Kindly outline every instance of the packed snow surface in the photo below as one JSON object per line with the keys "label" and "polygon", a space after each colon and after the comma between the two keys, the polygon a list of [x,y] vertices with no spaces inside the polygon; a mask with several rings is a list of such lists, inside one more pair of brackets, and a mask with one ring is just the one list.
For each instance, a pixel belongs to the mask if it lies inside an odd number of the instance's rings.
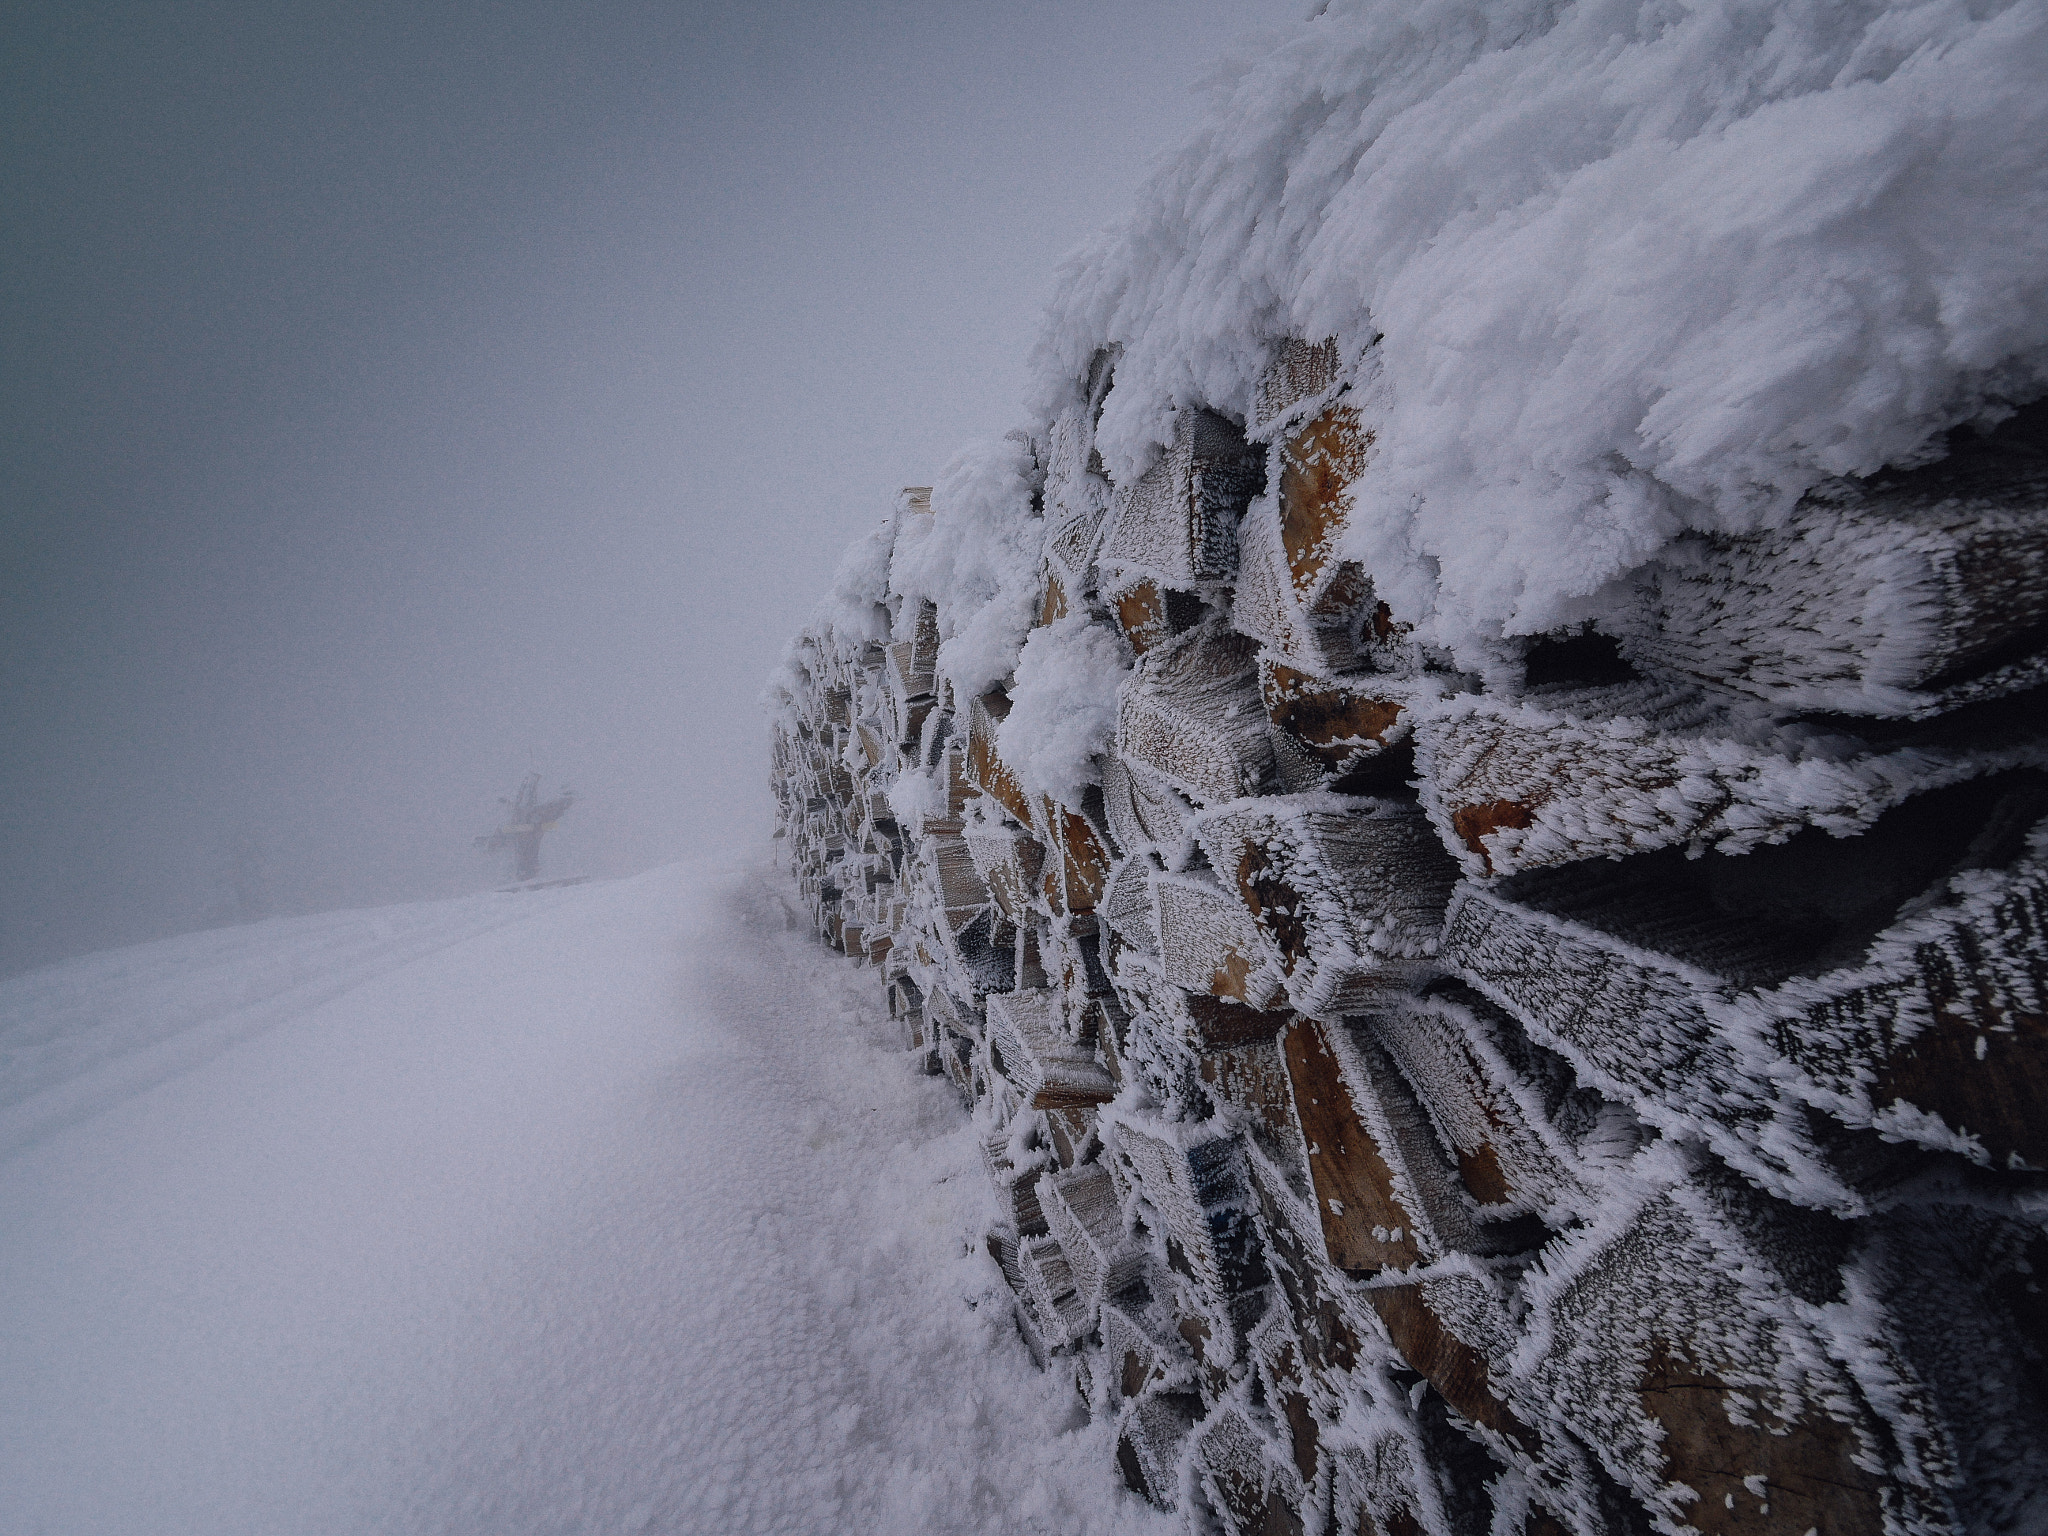
{"label": "packed snow surface", "polygon": [[1119,483],[1143,470],[1170,435],[1171,411],[1195,403],[1245,416],[1273,338],[1335,336],[1360,367],[1376,455],[1357,484],[1347,546],[1417,636],[1474,655],[1503,633],[1529,633],[1595,612],[1602,591],[1684,530],[1745,531],[1770,524],[1822,478],[1914,461],[1956,423],[1993,419],[2048,387],[2048,14],[2042,0],[1332,0],[1318,15],[1218,70],[1208,122],[1156,171],[1133,216],[1069,260],[1037,359],[1039,430],[1070,403],[1097,347],[1121,348],[1096,445]]}
{"label": "packed snow surface", "polygon": [[974,1243],[992,1214],[964,1115],[943,1083],[915,1076],[879,1013],[874,978],[815,945],[769,873],[679,866],[625,882],[269,923],[79,959],[0,985],[0,1512],[0,1528],[17,1533],[546,1532],[1137,1531],[1171,1526],[1115,1486],[1111,1450],[1081,1420],[1071,1381],[1034,1370],[1011,1324],[1002,1278]]}

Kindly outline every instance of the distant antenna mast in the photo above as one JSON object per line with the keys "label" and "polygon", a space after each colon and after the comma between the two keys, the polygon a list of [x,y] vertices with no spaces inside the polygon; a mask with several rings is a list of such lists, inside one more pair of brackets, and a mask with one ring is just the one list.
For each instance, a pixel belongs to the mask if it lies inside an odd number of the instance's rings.
{"label": "distant antenna mast", "polygon": [[574,801],[574,792],[566,788],[555,798],[544,802],[540,800],[540,774],[531,771],[523,780],[515,798],[502,802],[509,808],[506,822],[493,832],[477,839],[476,846],[492,853],[508,847],[514,851],[515,879],[525,881],[538,878],[540,845],[543,834],[554,827]]}

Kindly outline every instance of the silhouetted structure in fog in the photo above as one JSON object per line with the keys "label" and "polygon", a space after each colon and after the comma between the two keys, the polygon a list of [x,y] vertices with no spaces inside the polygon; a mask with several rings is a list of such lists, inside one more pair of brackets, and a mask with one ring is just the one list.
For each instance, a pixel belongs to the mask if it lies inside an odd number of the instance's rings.
{"label": "silhouetted structure in fog", "polygon": [[507,822],[493,833],[477,839],[477,845],[490,852],[511,846],[515,860],[515,879],[523,881],[538,877],[541,836],[556,824],[574,801],[573,791],[565,789],[555,798],[544,803],[539,800],[540,776],[536,771],[524,779],[516,796],[509,803],[510,812]]}

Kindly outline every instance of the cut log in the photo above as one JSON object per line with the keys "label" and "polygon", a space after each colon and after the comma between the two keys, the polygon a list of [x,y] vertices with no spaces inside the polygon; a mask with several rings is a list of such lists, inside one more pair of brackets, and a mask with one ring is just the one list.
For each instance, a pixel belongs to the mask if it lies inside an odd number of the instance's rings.
{"label": "cut log", "polygon": [[1023,1299],[1041,1336],[1054,1353],[1068,1348],[1086,1335],[1089,1325],[1074,1286],[1069,1265],[1056,1240],[1049,1236],[1023,1239],[1019,1245],[1018,1266],[1025,1282]]}
{"label": "cut log", "polygon": [[1169,1283],[1178,1277],[1185,1302],[1206,1321],[1205,1329],[1189,1339],[1201,1364],[1223,1368],[1236,1358],[1239,1340],[1261,1310],[1268,1273],[1251,1214],[1243,1145],[1226,1127],[1212,1124],[1155,1124],[1135,1115],[1116,1115],[1108,1127],[1107,1165],[1120,1182],[1120,1199],[1142,1198],[1148,1221],[1165,1245]]}
{"label": "cut log", "polygon": [[1045,1134],[1056,1161],[1062,1169],[1073,1169],[1089,1161],[1100,1147],[1096,1132],[1097,1112],[1092,1107],[1044,1110]]}
{"label": "cut log", "polygon": [[1275,343],[1271,358],[1255,385],[1250,431],[1260,437],[1270,436],[1274,429],[1306,413],[1346,382],[1339,347],[1335,336],[1314,343],[1292,336]]}
{"label": "cut log", "polygon": [[1153,1318],[1157,1308],[1113,1300],[1103,1303],[1099,1320],[1106,1367],[1104,1386],[1109,1401],[1129,1405],[1152,1393],[1185,1389],[1194,1379],[1194,1365],[1183,1340],[1169,1329],[1158,1326]]}
{"label": "cut log", "polygon": [[1861,831],[1914,794],[2048,760],[2048,746],[2031,717],[1964,739],[1909,741],[1884,747],[1810,727],[1781,729],[1751,743],[1732,734],[1734,722],[1695,688],[1676,685],[1626,684],[1588,689],[1546,690],[1524,702],[1465,695],[1420,713],[1415,736],[1426,807],[1451,851],[1478,877],[1682,845],[1690,852],[1741,853],[1815,825],[1839,837]]}
{"label": "cut log", "polygon": [[[1480,1332],[1469,1327],[1477,1285],[1460,1280],[1418,1281],[1375,1286],[1365,1292],[1392,1344],[1410,1368],[1429,1381],[1448,1405],[1475,1426],[1496,1437],[1495,1444],[1511,1454],[1533,1455],[1543,1442],[1495,1392],[1486,1338],[1467,1335]],[[1466,1330],[1456,1325],[1467,1320]]]}
{"label": "cut log", "polygon": [[1405,1000],[1373,1017],[1372,1030],[1414,1091],[1455,1162],[1463,1187],[1484,1213],[1553,1212],[1561,1219],[1597,1204],[1593,1191],[1578,1177],[1573,1149],[1550,1121],[1530,1071],[1511,1062],[1488,1023],[1474,1010],[1446,997]]}
{"label": "cut log", "polygon": [[1780,709],[1913,718],[2037,685],[2048,677],[2040,647],[2048,615],[2048,458],[2040,450],[2042,407],[2036,406],[1987,438],[1958,431],[1948,459],[1919,470],[1834,482],[1811,493],[1783,528],[1741,538],[1686,536],[1669,547],[1649,569],[1641,604],[1622,634],[1623,651],[1637,666],[1708,681],[1768,700]]}
{"label": "cut log", "polygon": [[1287,1067],[1276,1036],[1290,1019],[1285,1016],[1269,1038],[1254,1036],[1225,1045],[1210,1044],[1200,1059],[1199,1076],[1213,1097],[1244,1112],[1256,1152],[1272,1163],[1292,1173],[1301,1192],[1306,1192],[1307,1151],[1294,1116]]}
{"label": "cut log", "polygon": [[1546,1346],[1527,1375],[1513,1382],[1516,1404],[1552,1414],[1651,1512],[1706,1532],[1827,1533],[1850,1536],[1926,1521],[1930,1530],[1953,1528],[1937,1480],[1949,1453],[1924,1393],[1895,1351],[1879,1363],[1881,1328],[1859,1322],[1867,1368],[1889,1408],[1883,1416],[1802,1318],[1846,1296],[1839,1268],[1844,1236],[1824,1217],[1802,1225],[1778,1218],[1748,1190],[1729,1182],[1681,1185],[1648,1201],[1626,1227],[1582,1234],[1546,1257],[1547,1283],[1532,1289],[1538,1310],[1533,1333]]}
{"label": "cut log", "polygon": [[1457,872],[1422,813],[1403,802],[1316,796],[1272,797],[1201,814],[1192,826],[1213,867],[1230,882],[1280,965],[1291,1005],[1306,1014],[1327,1018],[1362,1009],[1406,989],[1416,963],[1433,953]]}
{"label": "cut log", "polygon": [[1068,1039],[1060,1029],[1058,997],[1050,989],[991,994],[986,1002],[988,1037],[994,1067],[1013,1085],[1023,1103],[1039,1109],[1080,1108],[1108,1102],[1115,1094],[1115,1086],[1093,1050]]}
{"label": "cut log", "polygon": [[1273,654],[1298,667],[1324,674],[1349,672],[1363,666],[1361,632],[1368,623],[1374,605],[1370,581],[1356,564],[1344,561],[1338,568],[1342,579],[1322,599],[1331,612],[1317,612],[1302,600],[1288,563],[1281,510],[1274,502],[1261,500],[1253,505],[1240,527],[1240,564],[1231,607],[1232,628],[1261,642]]}
{"label": "cut log", "polygon": [[1113,872],[1099,908],[1099,916],[1124,944],[1136,947],[1140,952],[1156,955],[1158,944],[1154,905],[1150,888],[1152,869],[1146,855],[1138,854],[1123,860]]}
{"label": "cut log", "polygon": [[1169,983],[1196,994],[1230,999],[1254,1009],[1265,1009],[1281,995],[1282,981],[1276,954],[1237,895],[1200,876],[1159,874],[1150,882],[1156,913],[1161,973]]}
{"label": "cut log", "polygon": [[1042,939],[1042,959],[1051,985],[1060,997],[1061,1028],[1071,1038],[1083,1043],[1093,1043],[1098,1037],[1106,1006],[1115,1004],[1114,989],[1101,958],[1101,935],[1094,917],[1086,915],[1047,923]]}
{"label": "cut log", "polygon": [[944,812],[940,822],[927,821],[922,830],[935,833],[960,832],[967,803],[977,789],[969,773],[969,754],[965,742],[959,742],[944,749],[936,765],[936,776],[945,793]]}
{"label": "cut log", "polygon": [[1111,500],[1111,489],[1094,455],[1092,414],[1083,406],[1063,411],[1055,420],[1049,438],[1045,493],[1046,515],[1045,551],[1048,561],[1077,594],[1091,588],[1096,546]]}
{"label": "cut log", "polygon": [[1229,1536],[1302,1536],[1303,1484],[1289,1454],[1248,1406],[1231,1402],[1212,1414],[1195,1434],[1192,1451],[1193,1462],[1202,1491]]}
{"label": "cut log", "polygon": [[936,667],[939,644],[936,609],[929,601],[919,599],[906,627],[909,634],[888,646],[883,680],[899,705],[935,697],[937,684]]}
{"label": "cut log", "polygon": [[1112,617],[1135,653],[1140,655],[1199,624],[1207,608],[1197,595],[1165,588],[1148,576],[1127,581],[1106,595]]}
{"label": "cut log", "polygon": [[1323,1433],[1326,1419],[1342,1411],[1338,1399],[1324,1390],[1326,1384],[1304,1372],[1302,1353],[1285,1308],[1270,1307],[1246,1340],[1254,1375],[1276,1438],[1291,1459],[1304,1490],[1316,1490],[1324,1461]]}
{"label": "cut log", "polygon": [[1192,849],[1192,822],[1195,808],[1167,783],[1142,768],[1134,768],[1121,758],[1110,758],[1104,768],[1104,805],[1110,832],[1127,854],[1155,850],[1170,869],[1183,868]]}
{"label": "cut log", "polygon": [[1012,1294],[1012,1316],[1019,1334],[1037,1365],[1042,1369],[1049,1365],[1057,1340],[1049,1340],[1040,1329],[1037,1308],[1027,1296],[1031,1286],[1023,1267],[1022,1242],[1015,1232],[998,1228],[987,1234],[985,1241],[988,1252],[995,1260]]}
{"label": "cut log", "polygon": [[943,913],[947,924],[957,931],[983,913],[991,904],[992,896],[977,867],[973,852],[964,835],[937,834],[926,837],[924,867],[929,873],[928,893],[934,907]]}
{"label": "cut log", "polygon": [[997,730],[1010,709],[1006,695],[995,689],[970,704],[965,771],[968,781],[1008,813],[1022,827],[1032,826],[1032,806],[1009,767],[1003,762],[997,747]]}
{"label": "cut log", "polygon": [[1113,861],[1106,836],[1089,815],[1042,796],[1037,806],[1039,827],[1045,831],[1048,856],[1042,870],[1039,892],[1048,911],[1057,918],[1092,913],[1103,895]]}
{"label": "cut log", "polygon": [[1484,1246],[1485,1238],[1424,1118],[1376,1042],[1361,1032],[1304,1018],[1281,1037],[1297,1122],[1306,1152],[1322,1244],[1321,1261],[1348,1275],[1364,1277]]}
{"label": "cut log", "polygon": [[1313,672],[1346,672],[1372,663],[1373,620],[1379,607],[1364,568],[1337,555],[1351,507],[1350,485],[1365,471],[1374,437],[1354,406],[1337,402],[1282,438],[1279,445],[1279,474],[1275,497],[1252,507],[1241,528],[1241,571],[1233,607],[1234,626]]}
{"label": "cut log", "polygon": [[[1494,891],[1465,888],[1454,901],[1441,956],[1611,1097],[1636,1100],[1656,1123],[1694,1134],[1785,1199],[1862,1210],[1853,1174],[1816,1146],[1804,1124],[1805,1106],[1893,1139],[1963,1154],[1988,1167],[2048,1166],[2041,1107],[2048,1092],[2043,992],[2048,980],[2039,940],[2048,911],[2048,873],[2039,854],[2014,855],[2040,807],[2041,785],[2021,775],[1939,791],[1895,811],[1861,839],[1837,841],[1815,832],[1741,858],[1680,859],[1674,850],[1622,862],[1520,875]],[[1978,833],[1976,860],[2007,866],[1949,876],[1943,866]]]}
{"label": "cut log", "polygon": [[1264,447],[1249,444],[1230,421],[1207,410],[1191,409],[1177,413],[1172,444],[1148,472],[1113,492],[1111,519],[1096,557],[1099,567],[1113,577],[1150,576],[1164,587],[1187,590],[1204,585],[1228,585],[1236,573],[1236,525],[1248,501],[1264,487]]}
{"label": "cut log", "polygon": [[1066,1257],[1082,1307],[1092,1322],[1102,1304],[1137,1281],[1143,1272],[1146,1255],[1125,1230],[1119,1199],[1109,1170],[1097,1163],[1050,1176],[1041,1182],[1040,1198],[1047,1222]]}
{"label": "cut log", "polygon": [[1045,1170],[1043,1154],[1026,1151],[1021,1156],[1015,1143],[1018,1127],[1014,1123],[994,1127],[980,1142],[983,1166],[1004,1205],[1004,1217],[1012,1230],[1023,1237],[1045,1235],[1049,1230],[1039,1188]]}
{"label": "cut log", "polygon": [[1231,998],[1190,994],[1184,998],[1184,1005],[1192,1026],[1192,1040],[1203,1051],[1227,1050],[1253,1043],[1273,1041],[1295,1016],[1291,1010],[1254,1008]]}
{"label": "cut log", "polygon": [[963,836],[977,873],[1000,909],[1014,923],[1033,913],[1046,849],[1026,833],[1007,825],[982,823],[968,829]]}
{"label": "cut log", "polygon": [[1116,1458],[1127,1487],[1161,1508],[1175,1509],[1179,1502],[1179,1464],[1182,1451],[1202,1409],[1201,1398],[1186,1392],[1155,1392],[1140,1399],[1127,1413],[1119,1428]]}
{"label": "cut log", "polygon": [[1440,696],[1443,687],[1436,679],[1396,679],[1375,673],[1360,673],[1341,678],[1319,675],[1266,652],[1259,660],[1261,697],[1275,732],[1276,763],[1287,788],[1295,791],[1329,787],[1350,791],[1401,786],[1413,773],[1412,730],[1416,708]]}
{"label": "cut log", "polygon": [[[1436,1429],[1417,1411],[1401,1412],[1402,1405],[1381,1405],[1363,1439],[1339,1446],[1333,1457],[1332,1494],[1338,1536],[1479,1536],[1491,1526],[1487,1483],[1503,1478],[1502,1469],[1479,1449],[1452,1432]],[[1567,1536],[1562,1525],[1543,1536]],[[1510,1536],[1513,1527],[1500,1527],[1499,1536]]]}
{"label": "cut log", "polygon": [[1199,804],[1213,804],[1261,791],[1274,780],[1274,759],[1257,685],[1255,644],[1211,621],[1149,652],[1120,694],[1115,751],[1130,762],[1150,769]]}
{"label": "cut log", "polygon": [[1012,990],[1016,980],[1015,930],[1004,923],[993,907],[983,908],[957,930],[951,925],[952,911],[943,912],[928,936],[936,943],[932,958],[944,968],[951,983],[976,996]]}

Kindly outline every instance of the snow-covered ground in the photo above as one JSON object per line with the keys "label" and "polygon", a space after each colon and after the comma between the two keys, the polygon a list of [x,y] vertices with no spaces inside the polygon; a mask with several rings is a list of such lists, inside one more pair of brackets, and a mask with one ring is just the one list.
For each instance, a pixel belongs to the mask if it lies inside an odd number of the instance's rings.
{"label": "snow-covered ground", "polygon": [[989,1531],[1174,1529],[1114,1486],[1113,1457],[1061,1376],[1036,1372],[1013,1331],[993,1264],[973,1248],[990,1198],[957,1100],[895,1049],[872,976],[823,951],[795,924],[778,874],[682,865],[616,883],[267,923],[79,959],[0,984],[0,1530],[42,1533]]}

